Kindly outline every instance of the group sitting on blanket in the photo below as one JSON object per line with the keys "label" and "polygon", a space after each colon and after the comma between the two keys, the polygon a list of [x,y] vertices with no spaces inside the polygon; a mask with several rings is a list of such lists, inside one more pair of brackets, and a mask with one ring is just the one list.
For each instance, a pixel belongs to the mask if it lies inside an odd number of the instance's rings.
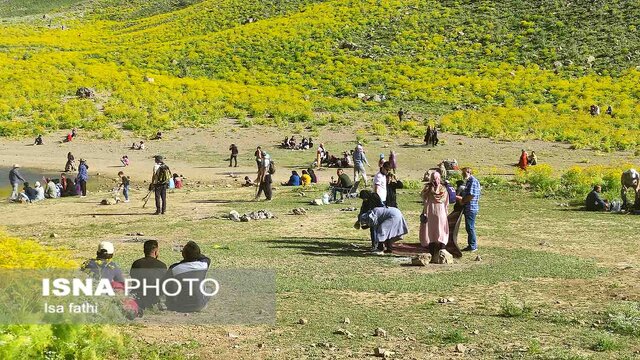
{"label": "group sitting on blanket", "polygon": [[342,153],[341,157],[337,157],[333,155],[326,154],[326,156],[323,162],[325,163],[327,167],[342,168],[353,168],[354,165],[353,160],[352,152],[346,152],[346,151]]}
{"label": "group sitting on blanket", "polygon": [[313,141],[311,137],[307,138],[303,137],[300,143],[297,143],[295,138],[293,135],[290,137],[285,137],[281,144],[281,147],[286,149],[299,150],[307,150],[313,147]]}

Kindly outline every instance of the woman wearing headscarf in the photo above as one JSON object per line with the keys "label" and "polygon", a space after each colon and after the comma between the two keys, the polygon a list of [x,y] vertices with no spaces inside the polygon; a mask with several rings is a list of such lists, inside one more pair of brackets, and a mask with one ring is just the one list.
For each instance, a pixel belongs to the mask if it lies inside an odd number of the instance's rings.
{"label": "woman wearing headscarf", "polygon": [[68,152],[67,157],[67,161],[65,167],[65,172],[74,171],[76,170],[75,165],[75,159],[71,152]]}
{"label": "woman wearing headscarf", "polygon": [[447,210],[449,202],[449,194],[446,188],[441,181],[441,175],[437,172],[431,174],[430,181],[425,186],[421,194],[424,204],[423,213],[421,216],[421,221],[419,238],[422,246],[428,248],[433,260],[441,249],[445,248],[449,237],[449,228],[447,216]]}
{"label": "woman wearing headscarf", "polygon": [[527,170],[526,169],[528,165],[528,155],[525,149],[522,149],[521,155],[519,160],[518,167],[523,170]]}

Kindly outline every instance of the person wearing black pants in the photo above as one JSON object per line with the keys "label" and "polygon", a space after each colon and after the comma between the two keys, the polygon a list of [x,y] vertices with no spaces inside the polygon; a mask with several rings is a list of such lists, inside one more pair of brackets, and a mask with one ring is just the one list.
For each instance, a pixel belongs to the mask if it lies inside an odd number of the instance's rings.
{"label": "person wearing black pants", "polygon": [[269,202],[272,198],[272,190],[271,186],[272,182],[271,174],[267,172],[264,177],[262,182],[260,182],[258,194],[256,195],[256,199],[258,199],[264,191],[264,193],[266,198]]}
{"label": "person wearing black pants", "polygon": [[79,180],[79,182],[81,190],[81,196],[86,196],[87,192],[87,186],[85,185],[88,183],[84,180]]}
{"label": "person wearing black pants", "polygon": [[231,144],[230,148],[228,149],[231,151],[231,155],[229,161],[229,167],[232,167],[232,164],[234,161],[235,165],[233,166],[237,167],[237,157],[239,152],[237,147],[235,144]]}
{"label": "person wearing black pants", "polygon": [[167,184],[156,184],[154,190],[155,197],[156,213],[154,214],[164,214],[166,210],[166,200]]}
{"label": "person wearing black pants", "polygon": [[167,165],[163,161],[163,157],[158,154],[155,158],[155,163],[153,171],[153,175],[149,190],[154,191],[156,208],[155,215],[165,214],[166,208],[166,193],[171,175],[171,171]]}

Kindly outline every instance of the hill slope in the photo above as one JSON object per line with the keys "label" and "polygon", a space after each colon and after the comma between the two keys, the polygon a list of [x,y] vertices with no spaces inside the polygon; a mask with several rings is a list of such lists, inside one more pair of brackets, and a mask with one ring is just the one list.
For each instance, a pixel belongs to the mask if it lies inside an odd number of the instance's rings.
{"label": "hill slope", "polygon": [[[103,129],[107,136],[117,134],[112,124],[135,130],[150,131],[158,127],[207,124],[223,116],[248,118],[255,123],[290,121],[327,123],[317,112],[332,112],[331,121],[341,121],[344,112],[367,112],[373,118],[372,127],[379,135],[403,129],[419,136],[424,121],[438,121],[445,130],[503,138],[534,138],[572,142],[578,146],[592,146],[604,149],[622,149],[637,146],[640,138],[637,82],[640,78],[640,34],[635,28],[640,11],[633,1],[468,1],[390,0],[191,1],[130,2],[123,8],[118,0],[99,0],[72,5],[67,16],[49,26],[40,20],[4,22],[0,42],[0,90],[13,95],[0,101],[0,134],[8,135],[75,126]],[[375,114],[396,112],[397,106],[407,106],[417,122],[399,124],[392,116]],[[93,101],[80,101],[72,96],[78,86],[95,86],[99,97]],[[615,116],[592,117],[587,113],[591,104],[612,105]],[[363,102],[354,96],[359,93],[384,95],[384,102]],[[154,78],[154,83],[143,82],[144,74]]]}

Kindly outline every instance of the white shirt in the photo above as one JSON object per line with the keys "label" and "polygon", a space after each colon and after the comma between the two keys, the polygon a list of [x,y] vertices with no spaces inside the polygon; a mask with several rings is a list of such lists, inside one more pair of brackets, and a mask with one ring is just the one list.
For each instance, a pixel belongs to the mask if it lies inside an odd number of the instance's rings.
{"label": "white shirt", "polygon": [[385,175],[380,172],[378,172],[375,176],[373,182],[375,192],[380,196],[382,202],[386,202],[387,194],[387,179]]}

